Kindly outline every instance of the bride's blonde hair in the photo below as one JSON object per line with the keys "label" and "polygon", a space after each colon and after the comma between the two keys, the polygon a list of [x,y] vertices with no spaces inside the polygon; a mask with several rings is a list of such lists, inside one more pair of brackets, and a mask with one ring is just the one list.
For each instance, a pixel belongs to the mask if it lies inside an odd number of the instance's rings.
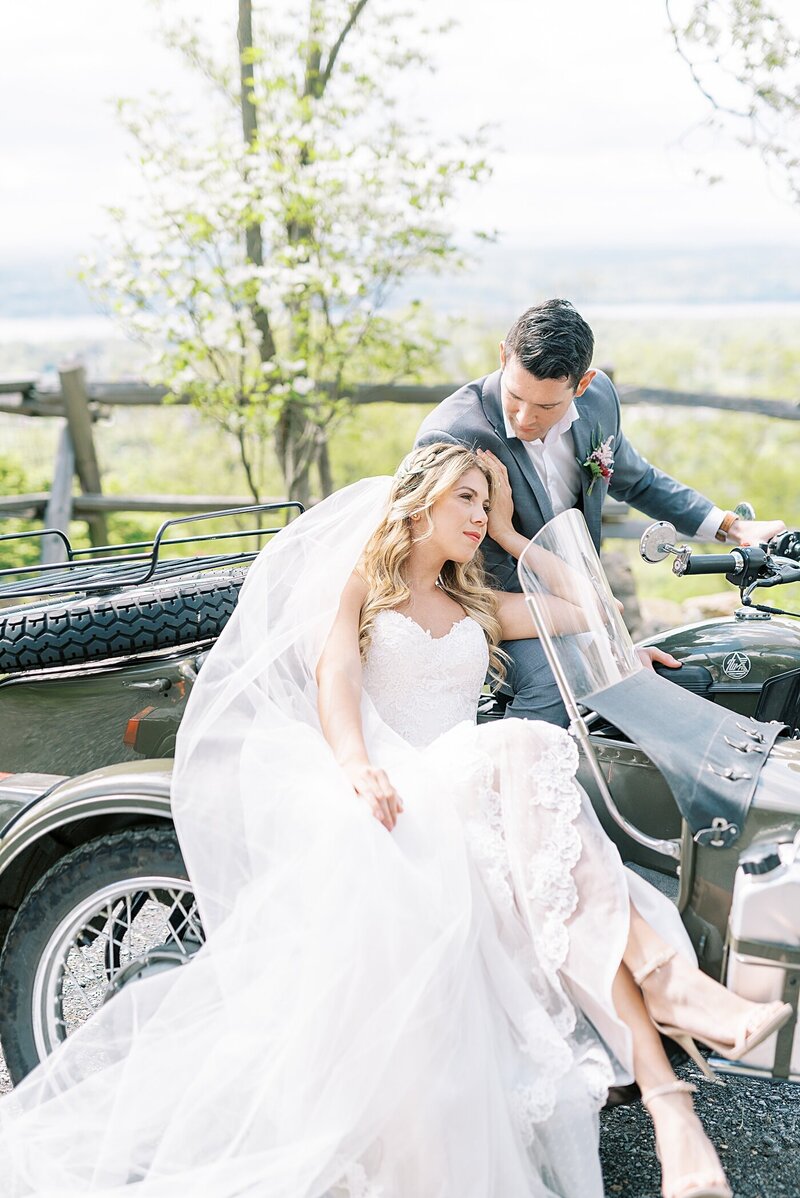
{"label": "bride's blonde hair", "polygon": [[[400,606],[409,600],[411,592],[404,574],[404,567],[414,542],[430,536],[434,530],[430,512],[434,503],[449,490],[471,469],[477,468],[487,480],[490,506],[495,486],[491,473],[471,449],[457,444],[439,442],[418,448],[406,457],[396,473],[385,515],[367,543],[358,570],[369,588],[361,613],[359,631],[360,652],[363,660],[370,644],[374,620],[379,612]],[[479,550],[468,563],[445,562],[438,579],[439,586],[459,604],[479,624],[487,640],[490,658],[490,672],[495,679],[502,680],[505,675],[504,654],[498,647],[501,631],[494,594],[487,584],[481,554]],[[412,524],[412,517],[424,516],[428,521],[416,519]]]}

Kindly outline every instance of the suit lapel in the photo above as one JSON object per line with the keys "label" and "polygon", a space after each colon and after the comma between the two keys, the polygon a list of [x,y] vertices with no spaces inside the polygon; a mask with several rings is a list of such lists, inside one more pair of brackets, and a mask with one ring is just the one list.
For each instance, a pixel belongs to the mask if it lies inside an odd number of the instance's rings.
{"label": "suit lapel", "polygon": [[498,370],[484,379],[481,398],[484,413],[489,423],[504,443],[516,462],[529,485],[540,511],[544,524],[553,519],[554,513],[548,493],[533,464],[522,442],[517,438],[506,434],[500,394],[500,371]]}
{"label": "suit lapel", "polygon": [[[589,470],[581,464],[580,468],[582,503],[582,509],[590,534],[596,545],[599,545],[602,519],[602,506],[605,496],[606,484],[601,480],[597,480],[589,493],[592,477]],[[592,424],[580,397],[575,402],[580,417],[572,426],[571,431],[578,463],[583,463],[592,451],[592,437],[596,430]]]}

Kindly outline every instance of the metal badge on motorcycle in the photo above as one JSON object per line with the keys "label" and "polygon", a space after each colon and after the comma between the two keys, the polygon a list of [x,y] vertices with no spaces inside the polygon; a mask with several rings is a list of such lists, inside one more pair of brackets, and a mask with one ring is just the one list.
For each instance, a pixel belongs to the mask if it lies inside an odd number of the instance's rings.
{"label": "metal badge on motorcycle", "polygon": [[723,661],[722,666],[723,673],[730,678],[736,680],[740,680],[744,678],[749,674],[751,667],[751,663],[747,654],[740,652],[733,652],[726,657]]}

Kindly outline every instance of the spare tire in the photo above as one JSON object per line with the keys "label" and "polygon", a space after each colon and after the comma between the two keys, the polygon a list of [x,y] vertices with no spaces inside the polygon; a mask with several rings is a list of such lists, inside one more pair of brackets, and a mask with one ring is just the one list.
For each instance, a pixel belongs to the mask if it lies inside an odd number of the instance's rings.
{"label": "spare tire", "polygon": [[83,662],[92,659],[116,657],[216,638],[234,610],[246,571],[238,570],[206,574],[122,590],[112,595],[84,597],[0,610],[0,672],[24,671]]}

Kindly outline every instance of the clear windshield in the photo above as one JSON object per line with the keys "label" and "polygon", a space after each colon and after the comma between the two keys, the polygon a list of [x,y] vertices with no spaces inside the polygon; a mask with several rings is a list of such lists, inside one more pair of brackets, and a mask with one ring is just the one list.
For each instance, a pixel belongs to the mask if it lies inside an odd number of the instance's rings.
{"label": "clear windshield", "polygon": [[533,538],[518,562],[519,578],[538,631],[562,691],[565,684],[579,703],[595,692],[613,685],[642,668],[581,513],[572,508],[555,517]]}

